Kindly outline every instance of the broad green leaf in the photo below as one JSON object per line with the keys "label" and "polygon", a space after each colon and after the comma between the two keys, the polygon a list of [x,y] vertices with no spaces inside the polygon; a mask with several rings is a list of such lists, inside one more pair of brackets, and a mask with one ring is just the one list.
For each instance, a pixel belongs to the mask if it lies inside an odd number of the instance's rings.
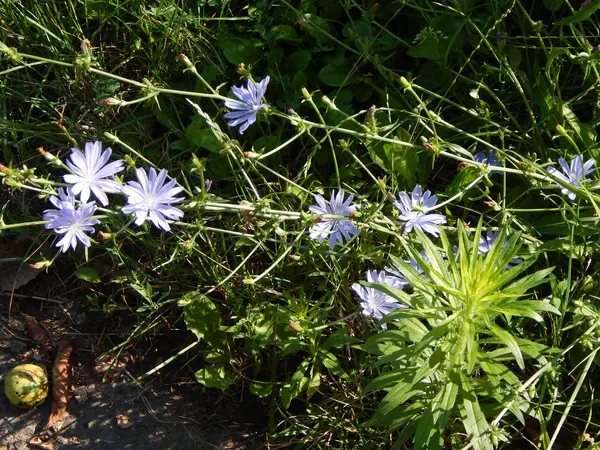
{"label": "broad green leaf", "polygon": [[308,384],[309,378],[304,376],[304,374],[308,368],[310,361],[308,360],[303,360],[288,383],[285,383],[280,392],[281,401],[285,408],[289,408],[292,399],[299,395],[304,390]]}
{"label": "broad green leaf", "polygon": [[291,25],[283,24],[272,27],[265,37],[266,40],[278,40],[297,41],[301,41],[295,29]]}
{"label": "broad green leaf", "polygon": [[217,308],[211,300],[203,294],[196,292],[191,292],[184,295],[179,302],[179,305],[184,307],[184,318],[187,328],[195,334],[198,339],[205,339],[210,337],[219,331],[221,319]]}
{"label": "broad green leaf", "polygon": [[[388,173],[397,179],[401,187],[411,187],[420,182],[423,177],[425,168],[423,167],[419,155],[419,150],[408,146],[398,144],[377,142],[367,146],[370,155],[373,161],[381,167]],[[412,136],[406,129],[399,128],[395,136],[398,141],[405,142],[412,142]]]}
{"label": "broad green leaf", "polygon": [[408,55],[414,58],[425,58],[434,61],[445,61],[451,50],[457,50],[461,48],[464,43],[464,39],[462,31],[463,22],[445,15],[438,15],[432,20],[419,32],[415,38],[417,44],[408,49]]}
{"label": "broad green leaf", "polygon": [[261,398],[269,396],[272,392],[273,384],[269,383],[257,382],[252,382],[249,387],[249,391]]}
{"label": "broad green leaf", "polygon": [[261,56],[263,51],[263,43],[259,40],[252,38],[244,38],[229,36],[219,42],[226,59],[232,64],[238,66],[241,62],[247,65],[255,63]]}
{"label": "broad green leaf", "polygon": [[91,283],[96,283],[101,282],[101,278],[97,270],[93,268],[89,267],[81,267],[74,272],[74,274],[77,278],[85,281]]}
{"label": "broad green leaf", "polygon": [[291,54],[287,57],[285,62],[288,73],[295,74],[299,72],[303,72],[309,64],[312,58],[312,53],[308,51],[304,50],[300,50]]}
{"label": "broad green leaf", "polygon": [[466,193],[466,187],[475,181],[479,177],[481,172],[479,168],[472,166],[466,166],[459,171],[457,175],[455,175],[450,184],[446,188],[443,193],[444,196],[451,197],[460,193]]}
{"label": "broad green leaf", "polygon": [[320,349],[318,353],[323,365],[334,375],[343,378],[347,377],[346,371],[344,370],[336,356],[332,353],[322,349]]}
{"label": "broad green leaf", "polygon": [[350,73],[352,69],[351,63],[346,59],[342,64],[338,65],[330,64],[325,65],[319,72],[318,77],[325,85],[335,87],[340,87],[344,85],[350,78]]}
{"label": "broad green leaf", "polygon": [[307,400],[311,400],[310,399],[317,391],[317,390],[321,383],[321,375],[319,371],[315,370],[314,374],[310,378],[307,385],[306,392]]}
{"label": "broad green leaf", "polygon": [[186,136],[189,141],[198,147],[204,148],[214,153],[219,153],[223,147],[211,128],[206,128],[203,122],[199,120],[191,123],[186,129]]}
{"label": "broad green leaf", "polygon": [[232,383],[235,381],[235,377],[227,372],[223,366],[209,366],[199,370],[195,374],[195,379],[200,383],[208,387],[224,390]]}

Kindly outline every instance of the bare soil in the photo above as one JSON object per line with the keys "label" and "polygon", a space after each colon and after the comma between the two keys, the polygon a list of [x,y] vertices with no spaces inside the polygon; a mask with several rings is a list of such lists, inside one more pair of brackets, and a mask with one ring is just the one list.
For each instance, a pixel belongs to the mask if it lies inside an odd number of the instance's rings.
{"label": "bare soil", "polygon": [[[203,387],[194,380],[193,373],[201,367],[201,359],[185,357],[162,370],[161,374],[139,384],[134,379],[191,341],[190,334],[183,332],[165,333],[166,345],[158,345],[156,341],[139,341],[118,355],[99,356],[119,342],[117,322],[109,331],[105,325],[99,325],[75,302],[59,297],[45,300],[34,294],[39,290],[28,286],[23,293],[0,292],[0,382],[3,388],[4,377],[11,368],[22,363],[36,363],[51,373],[58,340],[69,339],[75,347],[70,363],[72,373],[69,406],[62,420],[48,431],[42,430],[49,417],[52,401],[52,385],[48,397],[43,404],[29,411],[23,411],[10,404],[4,395],[0,395],[0,447],[7,449],[43,448],[53,449],[251,449],[263,447],[266,411],[263,405],[251,395],[242,391],[224,392]],[[48,335],[48,343],[43,345],[33,340],[25,324],[23,313],[33,316]],[[30,284],[45,283],[43,274]]]}

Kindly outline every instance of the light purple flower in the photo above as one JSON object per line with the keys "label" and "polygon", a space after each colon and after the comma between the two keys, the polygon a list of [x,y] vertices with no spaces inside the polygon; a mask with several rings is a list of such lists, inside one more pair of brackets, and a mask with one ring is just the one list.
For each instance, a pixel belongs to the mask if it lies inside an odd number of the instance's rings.
{"label": "light purple flower", "polygon": [[50,198],[51,203],[58,208],[44,211],[43,216],[48,222],[45,226],[46,229],[50,229],[59,234],[64,234],[63,238],[58,241],[56,247],[62,247],[62,253],[66,252],[70,248],[75,249],[78,241],[86,247],[90,246],[91,242],[86,233],[94,233],[93,225],[100,223],[97,219],[91,219],[96,210],[96,206],[95,202],[91,202],[83,204],[77,209],[74,205],[74,198],[70,192],[59,192],[60,200],[55,197]]}
{"label": "light purple flower", "polygon": [[121,185],[112,179],[115,174],[123,170],[123,161],[119,160],[108,164],[112,151],[109,147],[102,153],[102,143],[98,141],[85,143],[84,154],[78,148],[73,148],[69,159],[66,163],[73,173],[64,175],[63,178],[65,182],[73,185],[72,190],[75,195],[80,195],[81,203],[86,203],[90,197],[91,191],[104,207],[108,204],[108,199],[105,193],[116,193],[121,191]]}
{"label": "light purple flower", "polygon": [[[349,240],[354,236],[360,234],[356,227],[350,220],[338,218],[334,218],[320,217],[318,222],[310,228],[309,232],[311,239],[318,239],[321,244],[329,237],[329,247],[333,249],[337,242],[343,245],[344,239]],[[325,200],[321,195],[314,195],[318,204],[308,207],[312,212],[319,215],[333,215],[349,217],[359,207],[351,204],[354,197],[350,195],[344,200],[345,193],[342,189],[332,192],[330,201]]]}
{"label": "light purple flower", "polygon": [[[484,235],[484,233],[481,234],[479,243],[478,247],[478,251],[480,254],[489,252],[500,234],[500,230],[496,231],[487,231]],[[505,245],[507,240],[505,237]]]}
{"label": "light purple flower", "polygon": [[410,197],[405,191],[399,193],[399,201],[393,202],[393,205],[400,210],[401,214],[399,219],[406,222],[404,234],[410,233],[414,227],[430,234],[435,237],[439,237],[439,230],[438,225],[447,223],[446,216],[439,214],[433,214],[428,212],[437,204],[437,195],[432,195],[428,189],[424,194],[420,185],[416,185]]}
{"label": "light purple flower", "polygon": [[[592,168],[594,166],[595,162],[593,158],[589,159],[584,164],[582,155],[577,155],[571,160],[570,167],[561,156],[558,160],[562,170],[562,173],[554,167],[548,169],[549,173],[567,183],[577,188],[581,188],[582,183],[589,181],[585,176],[596,170]],[[567,195],[568,198],[573,201],[576,199],[576,194],[567,188],[559,185],[562,194]]]}
{"label": "light purple flower", "polygon": [[166,169],[162,169],[158,174],[154,168],[150,168],[148,174],[143,169],[137,168],[136,175],[138,182],[130,181],[122,189],[122,193],[128,196],[128,204],[121,209],[126,213],[133,213],[137,216],[135,221],[136,225],[140,225],[149,218],[156,227],[166,231],[170,231],[170,227],[165,218],[178,219],[184,216],[184,212],[170,204],[182,202],[183,197],[175,197],[175,195],[182,191],[183,187],[175,187],[177,181],[173,180],[165,183],[167,174]]}
{"label": "light purple flower", "polygon": [[256,121],[258,111],[268,106],[267,104],[261,103],[266,91],[270,78],[268,75],[262,81],[256,84],[248,77],[246,87],[240,86],[241,87],[232,86],[231,91],[240,100],[231,99],[225,100],[225,105],[231,112],[224,115],[224,118],[229,120],[228,125],[231,127],[241,125],[239,129],[241,135],[248,127]]}
{"label": "light purple flower", "polygon": [[70,188],[62,189],[64,188],[58,188],[58,198],[54,196],[50,197],[50,202],[58,209],[48,209],[43,213],[48,215],[48,217],[44,216],[44,220],[51,220],[48,218],[55,214],[60,214],[60,210],[64,208],[75,208],[75,195]]}
{"label": "light purple flower", "polygon": [[[361,299],[360,305],[362,309],[361,314],[366,317],[373,317],[379,321],[386,315],[398,308],[407,308],[407,306],[401,304],[395,299],[387,294],[372,287],[363,286],[355,282],[351,287]],[[404,285],[395,278],[388,275],[383,271],[379,272],[373,270],[366,272],[367,282],[374,283],[385,284],[392,288],[401,289]],[[382,328],[387,329],[386,324],[382,324]]]}
{"label": "light purple flower", "polygon": [[[478,248],[478,253],[480,254],[489,252],[501,233],[500,230],[495,231],[488,231],[484,234],[481,234],[479,243]],[[522,263],[522,259],[518,258],[513,258],[507,266],[507,270],[508,269],[515,265]],[[505,236],[504,241],[502,247],[506,246],[508,240],[508,236]]]}
{"label": "light purple flower", "polygon": [[[488,154],[482,151],[475,154],[473,157],[475,161],[481,164],[484,164],[489,166],[502,167],[501,163],[499,161],[496,156],[495,152],[492,151]],[[500,172],[492,170],[492,174],[498,173]]]}

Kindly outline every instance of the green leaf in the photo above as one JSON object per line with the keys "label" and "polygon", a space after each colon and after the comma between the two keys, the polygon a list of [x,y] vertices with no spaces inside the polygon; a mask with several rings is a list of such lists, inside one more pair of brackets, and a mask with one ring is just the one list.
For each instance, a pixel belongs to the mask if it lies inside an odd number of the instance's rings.
{"label": "green leaf", "polygon": [[593,1],[576,13],[571,16],[561,20],[554,23],[554,25],[568,25],[578,23],[587,19],[593,15],[600,7],[600,0],[593,0]]}
{"label": "green leaf", "polygon": [[256,140],[253,145],[253,152],[263,152],[265,153],[269,151],[274,149],[280,145],[281,141],[278,136],[267,135],[263,135]]}
{"label": "green leaf", "polygon": [[74,272],[74,275],[79,279],[86,281],[90,283],[96,283],[101,282],[101,278],[99,274],[96,269],[89,267],[81,267]]}
{"label": "green leaf", "polygon": [[443,193],[444,196],[451,197],[460,193],[466,193],[466,187],[475,181],[479,176],[480,172],[481,172],[479,168],[472,166],[466,166],[461,169],[456,176],[452,179],[451,183],[447,186]]}
{"label": "green leaf", "polygon": [[216,306],[209,298],[202,294],[197,292],[189,292],[182,297],[178,304],[184,307],[184,318],[187,328],[195,334],[198,339],[207,339],[218,333],[221,322],[221,318]]}
{"label": "green leaf", "polygon": [[358,338],[347,335],[345,329],[341,328],[330,335],[326,340],[321,346],[321,348],[328,350],[335,348],[340,348],[347,344],[354,344],[362,341]]}
{"label": "green leaf", "polygon": [[182,139],[184,140],[177,140],[170,143],[169,144],[169,148],[173,150],[188,150],[190,146],[190,142],[186,139]]}
{"label": "green leaf", "polygon": [[414,450],[440,450],[443,445],[443,433],[450,415],[456,401],[460,381],[459,374],[451,371],[445,379],[446,382],[436,396],[430,403],[428,408],[420,419],[418,423],[415,435]]}
{"label": "green leaf", "polygon": [[461,409],[462,421],[468,436],[475,450],[492,450],[493,446],[487,434],[489,427],[488,423],[482,411],[478,401],[477,396],[472,387],[469,379],[461,374],[461,387],[462,407]]}
{"label": "green leaf", "polygon": [[261,398],[267,397],[271,394],[273,386],[271,383],[251,382],[249,388],[250,392],[251,392]]}
{"label": "green leaf", "polygon": [[339,361],[336,356],[332,353],[322,349],[320,349],[318,354],[324,366],[334,375],[338,377],[343,378],[347,377],[347,373],[342,367]]}
{"label": "green leaf", "polygon": [[551,268],[544,269],[522,278],[507,287],[503,289],[503,293],[509,295],[522,295],[530,289],[539,285],[547,281],[547,277],[554,269],[554,267],[549,267]]}
{"label": "green leaf", "polygon": [[219,42],[226,59],[232,64],[237,66],[241,63],[245,63],[247,65],[255,63],[262,56],[263,44],[260,40],[252,38],[243,38],[229,36]]}
{"label": "green leaf", "polygon": [[544,6],[548,9],[553,12],[558,10],[564,5],[565,1],[566,0],[544,0]]}
{"label": "green leaf", "polygon": [[[396,178],[401,186],[413,186],[418,183],[423,176],[423,171],[422,162],[419,157],[419,150],[405,145],[379,142],[373,145],[368,145],[369,152],[373,161],[381,167],[388,173]],[[411,134],[403,128],[399,128],[395,136],[397,140],[410,143],[413,140]]]}
{"label": "green leaf", "polygon": [[507,331],[495,325],[490,323],[488,326],[490,333],[497,337],[510,351],[513,355],[519,367],[524,371],[524,360],[519,346],[515,338]]}
{"label": "green leaf", "polygon": [[312,58],[311,52],[304,50],[300,50],[293,53],[287,57],[285,62],[288,73],[295,74],[299,72],[302,72],[306,69]]}
{"label": "green leaf", "polygon": [[209,128],[205,128],[203,121],[195,121],[186,128],[186,138],[196,146],[206,149],[214,153],[220,153],[222,146],[220,140],[214,133],[213,129]]}
{"label": "green leaf", "polygon": [[284,24],[272,27],[265,37],[266,40],[278,40],[297,41],[301,41],[297,33],[291,25]]}
{"label": "green leaf", "polygon": [[235,377],[227,372],[223,366],[210,366],[199,370],[195,374],[195,379],[200,383],[207,387],[220,389],[223,390],[227,389],[231,383],[235,382]]}
{"label": "green leaf", "polygon": [[350,72],[352,68],[349,60],[345,60],[341,65],[328,64],[323,67],[319,72],[318,77],[325,85],[335,87],[340,87],[344,85],[350,78]]}
{"label": "green leaf", "polygon": [[451,50],[457,50],[461,48],[464,42],[464,38],[461,33],[462,29],[462,22],[444,15],[438,15],[425,27],[418,33],[415,39],[418,43],[410,48],[407,53],[414,58],[423,58],[435,61],[439,61],[446,60]]}
{"label": "green leaf", "polygon": [[308,386],[309,379],[303,375],[309,366],[309,360],[303,360],[289,382],[282,387],[280,393],[281,401],[285,408],[289,408],[292,399],[296,397]]}

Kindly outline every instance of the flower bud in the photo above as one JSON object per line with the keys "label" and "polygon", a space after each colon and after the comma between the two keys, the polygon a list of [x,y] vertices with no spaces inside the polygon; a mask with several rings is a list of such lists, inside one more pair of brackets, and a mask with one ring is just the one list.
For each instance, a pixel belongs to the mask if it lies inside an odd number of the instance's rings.
{"label": "flower bud", "polygon": [[180,54],[179,57],[180,61],[183,62],[186,67],[190,68],[194,67],[192,63],[189,59],[185,54]]}
{"label": "flower bud", "polygon": [[245,77],[249,77],[250,76],[250,72],[246,69],[245,65],[243,62],[239,64],[237,70],[238,74]]}
{"label": "flower bud", "polygon": [[113,97],[108,97],[103,99],[99,102],[100,106],[119,106],[124,102],[120,100]]}
{"label": "flower bud", "polygon": [[98,231],[97,233],[98,237],[102,240],[107,240],[111,239],[112,235],[112,233],[107,233],[102,231]]}
{"label": "flower bud", "polygon": [[332,109],[336,110],[338,109],[334,102],[326,96],[323,96],[322,99],[325,104]]}
{"label": "flower bud", "polygon": [[400,83],[402,87],[406,89],[411,88],[411,86],[408,80],[403,76],[401,76],[399,80],[399,84]]}
{"label": "flower bud", "polygon": [[305,99],[308,100],[311,98],[310,94],[306,88],[304,86],[301,91]]}
{"label": "flower bud", "polygon": [[39,147],[36,149],[46,160],[51,161],[55,160],[57,158],[52,154],[50,153],[45,151],[43,147]]}

